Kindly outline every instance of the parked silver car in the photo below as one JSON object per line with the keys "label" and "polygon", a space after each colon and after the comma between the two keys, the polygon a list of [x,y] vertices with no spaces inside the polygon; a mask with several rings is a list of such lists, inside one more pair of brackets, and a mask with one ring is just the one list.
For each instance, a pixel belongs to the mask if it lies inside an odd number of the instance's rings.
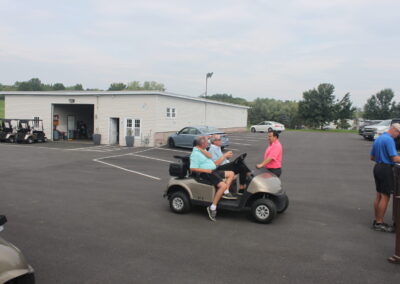
{"label": "parked silver car", "polygon": [[[35,284],[34,269],[29,265],[19,249],[12,244],[0,237],[0,283],[15,284]],[[0,215],[0,230],[2,232],[4,224],[8,221],[4,215]]]}
{"label": "parked silver car", "polygon": [[185,127],[168,138],[168,144],[171,148],[175,147],[179,147],[192,148],[195,146],[195,139],[200,136],[210,136],[214,134],[218,134],[221,135],[221,143],[222,141],[221,148],[229,146],[229,140],[225,133],[217,128],[209,126],[189,126]]}

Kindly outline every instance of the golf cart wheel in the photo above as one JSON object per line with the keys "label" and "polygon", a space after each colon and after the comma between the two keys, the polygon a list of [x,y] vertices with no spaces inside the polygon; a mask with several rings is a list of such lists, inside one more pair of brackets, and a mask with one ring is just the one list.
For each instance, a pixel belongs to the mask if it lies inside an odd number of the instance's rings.
{"label": "golf cart wheel", "polygon": [[171,137],[168,141],[168,145],[170,148],[174,148],[175,146],[175,144],[172,138]]}
{"label": "golf cart wheel", "polygon": [[284,206],[276,212],[279,214],[280,214],[284,212],[285,212],[289,205],[289,199],[287,195],[284,195]]}
{"label": "golf cart wheel", "polygon": [[186,213],[189,211],[191,206],[190,203],[189,199],[186,193],[182,191],[179,191],[172,194],[169,200],[171,210],[175,213],[181,214]]}
{"label": "golf cart wheel", "polygon": [[251,129],[252,134],[253,133],[257,132],[256,131],[256,130],[253,126]]}
{"label": "golf cart wheel", "polygon": [[251,212],[253,217],[257,222],[262,223],[269,223],[273,220],[277,213],[276,206],[273,201],[263,198],[262,199],[256,200],[253,204],[251,208]]}

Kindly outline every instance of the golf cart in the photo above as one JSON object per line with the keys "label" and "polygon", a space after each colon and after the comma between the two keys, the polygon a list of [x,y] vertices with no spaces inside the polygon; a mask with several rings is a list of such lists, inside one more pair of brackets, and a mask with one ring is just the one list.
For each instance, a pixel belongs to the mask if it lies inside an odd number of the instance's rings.
{"label": "golf cart", "polygon": [[[0,237],[0,283],[13,284],[21,283],[28,284],[35,284],[35,279],[34,270],[27,262],[21,251],[12,244]],[[0,214],[0,232],[2,231],[7,220],[6,216]]]}
{"label": "golf cart", "polygon": [[7,142],[14,143],[16,138],[16,128],[17,120],[9,119],[1,119],[0,122],[0,141],[3,142]]}
{"label": "golf cart", "polygon": [[[234,200],[221,199],[218,204],[218,208],[234,211],[241,211],[250,209],[252,215],[255,221],[262,223],[270,223],[275,217],[277,213],[282,213],[288,208],[289,200],[287,196],[281,187],[280,179],[271,173],[265,172],[257,175],[252,174],[247,178],[246,187],[242,195],[238,195],[238,198]],[[171,210],[176,213],[185,213],[189,211],[192,205],[209,206],[212,202],[217,189],[209,182],[201,178],[195,173],[190,173],[190,156],[174,156],[174,158],[179,159],[181,163],[176,163],[170,164],[169,170],[171,178],[163,196],[168,198]],[[247,167],[244,161],[247,154],[242,154],[232,162],[237,163]]]}
{"label": "golf cart", "polygon": [[27,119],[23,120],[19,120],[18,127],[18,129],[16,137],[16,142],[19,143],[26,143],[31,144],[35,142],[44,142],[48,141],[43,130],[43,121],[38,119]]}

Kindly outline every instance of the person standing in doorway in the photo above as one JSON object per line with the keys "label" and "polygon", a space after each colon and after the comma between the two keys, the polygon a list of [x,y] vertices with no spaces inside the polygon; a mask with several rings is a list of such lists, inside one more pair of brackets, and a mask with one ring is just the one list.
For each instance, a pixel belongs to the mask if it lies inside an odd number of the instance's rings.
{"label": "person standing in doorway", "polygon": [[276,131],[271,131],[269,132],[267,138],[268,136],[269,145],[266,150],[264,156],[264,158],[262,162],[256,165],[256,169],[257,167],[259,169],[264,168],[269,171],[276,175],[278,177],[280,177],[282,172],[282,146],[279,140],[279,133]]}
{"label": "person standing in doorway", "polygon": [[393,123],[389,130],[375,140],[372,147],[370,155],[371,160],[375,162],[373,172],[376,188],[376,197],[374,203],[374,210],[375,218],[373,222],[373,229],[385,232],[394,232],[394,227],[384,223],[384,218],[390,198],[390,196],[393,192],[394,188],[394,180],[393,167],[395,163],[400,163],[400,157],[397,152],[394,139],[400,135],[400,123]]}

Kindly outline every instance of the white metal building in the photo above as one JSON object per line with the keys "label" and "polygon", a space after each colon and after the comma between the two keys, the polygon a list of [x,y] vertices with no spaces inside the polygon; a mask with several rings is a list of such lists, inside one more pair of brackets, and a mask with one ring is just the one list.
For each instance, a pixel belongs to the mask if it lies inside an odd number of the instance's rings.
{"label": "white metal building", "polygon": [[63,91],[31,92],[22,91],[18,92],[0,92],[5,95],[5,118],[12,118],[31,119],[38,117],[43,120],[44,130],[48,138],[53,138],[53,128],[66,133],[72,139],[80,121],[86,125],[89,134],[101,134],[101,144],[114,144],[125,145],[125,136],[132,134],[135,138],[134,146],[157,146],[166,143],[168,136],[186,126],[195,125],[207,125],[217,127],[226,131],[233,131],[244,130],[247,126],[247,117],[248,107],[170,93],[155,91]]}

